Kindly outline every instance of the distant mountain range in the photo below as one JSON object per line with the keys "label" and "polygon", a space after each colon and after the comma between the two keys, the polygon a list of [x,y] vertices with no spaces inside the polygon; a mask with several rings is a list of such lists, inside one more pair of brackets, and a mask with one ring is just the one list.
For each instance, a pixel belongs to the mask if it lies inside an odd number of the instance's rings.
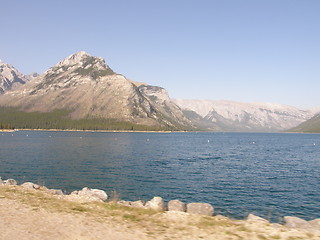
{"label": "distant mountain range", "polygon": [[187,100],[177,99],[173,101],[184,110],[193,111],[200,115],[203,119],[212,124],[211,127],[216,130],[226,131],[232,131],[257,132],[255,131],[270,132],[283,131],[294,127],[311,118],[316,114],[316,110],[301,110],[294,107],[280,104],[262,103],[244,103],[228,101],[198,100]]}
{"label": "distant mountain range", "polygon": [[316,110],[302,110],[286,105],[263,103],[243,103],[227,101],[195,100],[172,100],[164,88],[131,81],[122,75],[115,72],[108,66],[102,58],[92,56],[82,51],[72,55],[61,61],[41,75],[36,74],[24,75],[20,73],[11,65],[0,62],[0,123],[13,125],[18,128],[61,128],[94,129],[155,130],[199,130],[222,131],[258,131],[269,132],[282,131],[293,128],[315,116]]}
{"label": "distant mountain range", "polygon": [[35,73],[28,75],[24,75],[22,74],[10,64],[7,64],[3,63],[0,59],[0,94],[1,94],[8,90],[14,89],[18,86],[25,84],[26,82],[31,80],[37,77],[38,75],[39,74]]}

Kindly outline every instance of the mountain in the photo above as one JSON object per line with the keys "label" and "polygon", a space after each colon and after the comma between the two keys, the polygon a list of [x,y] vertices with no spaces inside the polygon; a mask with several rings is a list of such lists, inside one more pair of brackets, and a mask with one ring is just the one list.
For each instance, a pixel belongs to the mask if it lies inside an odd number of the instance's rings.
{"label": "mountain", "polygon": [[170,129],[179,129],[190,128],[192,124],[183,114],[181,109],[171,101],[166,91],[162,88],[135,83],[116,73],[106,64],[103,58],[91,56],[87,52],[82,51],[72,55],[61,61],[49,69],[43,74],[28,82],[21,87],[5,93],[0,96],[0,106],[5,107],[14,107],[25,112],[51,112],[59,110],[65,110],[69,111],[68,118],[75,120],[86,119],[107,119],[118,122],[127,122],[140,125],[155,126]]}
{"label": "mountain", "polygon": [[320,133],[320,114],[316,114],[315,116],[308,120],[295,127],[288,130],[288,132],[297,132],[314,133]]}
{"label": "mountain", "polygon": [[17,86],[25,84],[31,77],[28,77],[22,74],[15,68],[10,64],[3,63],[0,59],[0,94],[2,94],[6,91],[13,89],[15,89]]}
{"label": "mountain", "polygon": [[301,110],[291,106],[267,103],[244,103],[229,101],[199,100],[187,100],[177,99],[173,101],[184,110],[193,111],[197,113],[207,121],[213,123],[213,128],[222,131],[253,131],[272,132],[281,131],[292,128],[309,119],[316,113],[312,111]]}

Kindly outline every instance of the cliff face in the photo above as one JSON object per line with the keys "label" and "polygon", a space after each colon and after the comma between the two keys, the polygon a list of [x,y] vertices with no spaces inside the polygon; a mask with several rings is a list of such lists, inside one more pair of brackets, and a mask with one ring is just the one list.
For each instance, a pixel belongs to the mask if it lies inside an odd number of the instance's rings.
{"label": "cliff face", "polygon": [[[43,74],[20,88],[2,95],[0,99],[0,105],[4,106],[17,107],[24,111],[33,112],[37,111],[42,112],[49,112],[58,109],[66,109],[71,111],[70,116],[72,119],[95,118],[111,119],[119,121],[126,121],[138,124],[148,125],[167,126],[177,129],[181,125],[189,125],[190,123],[183,115],[182,111],[171,101],[166,91],[161,88],[150,86],[142,86],[138,87],[123,76],[114,72],[105,62],[102,58],[91,56],[85,52],[79,52],[68,57],[49,69]],[[146,89],[154,89],[152,93]]]}

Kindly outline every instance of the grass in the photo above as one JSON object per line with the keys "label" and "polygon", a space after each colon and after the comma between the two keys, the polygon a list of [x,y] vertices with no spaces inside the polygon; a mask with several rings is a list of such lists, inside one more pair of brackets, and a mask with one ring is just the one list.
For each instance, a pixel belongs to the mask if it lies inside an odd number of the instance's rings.
{"label": "grass", "polygon": [[274,235],[270,237],[273,239],[280,239],[282,238],[278,235]]}
{"label": "grass", "polygon": [[274,229],[269,233],[266,231],[267,225],[262,228],[252,228],[252,224],[246,226],[245,221],[234,220],[218,216],[214,217],[195,215],[175,215],[176,213],[169,214],[147,209],[129,207],[120,205],[111,200],[110,202],[96,202],[82,203],[61,199],[61,196],[54,196],[42,190],[30,190],[17,186],[0,186],[0,202],[2,198],[18,201],[31,207],[32,211],[37,211],[44,209],[49,212],[66,213],[85,216],[97,222],[112,222],[128,229],[138,230],[143,232],[152,239],[182,239],[187,236],[196,236],[191,239],[216,239],[212,236],[217,236],[217,239],[258,239],[262,240],[269,239],[282,239],[280,235],[286,230],[286,240],[307,239],[318,239],[319,235],[306,234],[306,233],[291,236],[286,228],[280,229]]}
{"label": "grass", "polygon": [[265,240],[267,240],[267,238],[263,235],[259,234],[257,235],[258,239]]}

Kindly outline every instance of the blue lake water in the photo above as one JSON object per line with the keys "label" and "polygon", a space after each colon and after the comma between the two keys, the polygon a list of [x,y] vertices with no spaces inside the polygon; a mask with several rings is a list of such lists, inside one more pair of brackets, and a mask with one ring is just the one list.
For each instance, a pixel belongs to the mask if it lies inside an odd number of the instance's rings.
{"label": "blue lake water", "polygon": [[60,188],[68,192],[80,189],[85,186],[102,189],[109,194],[115,190],[124,200],[148,200],[155,196],[162,196],[165,200],[178,199],[185,202],[207,202],[213,205],[216,213],[235,218],[244,218],[251,212],[276,222],[283,216],[293,215],[308,220],[320,217],[320,134],[212,133],[119,133],[85,132],[20,131],[13,133],[0,133],[0,175],[3,179],[14,178],[20,183],[30,181],[52,188]]}

